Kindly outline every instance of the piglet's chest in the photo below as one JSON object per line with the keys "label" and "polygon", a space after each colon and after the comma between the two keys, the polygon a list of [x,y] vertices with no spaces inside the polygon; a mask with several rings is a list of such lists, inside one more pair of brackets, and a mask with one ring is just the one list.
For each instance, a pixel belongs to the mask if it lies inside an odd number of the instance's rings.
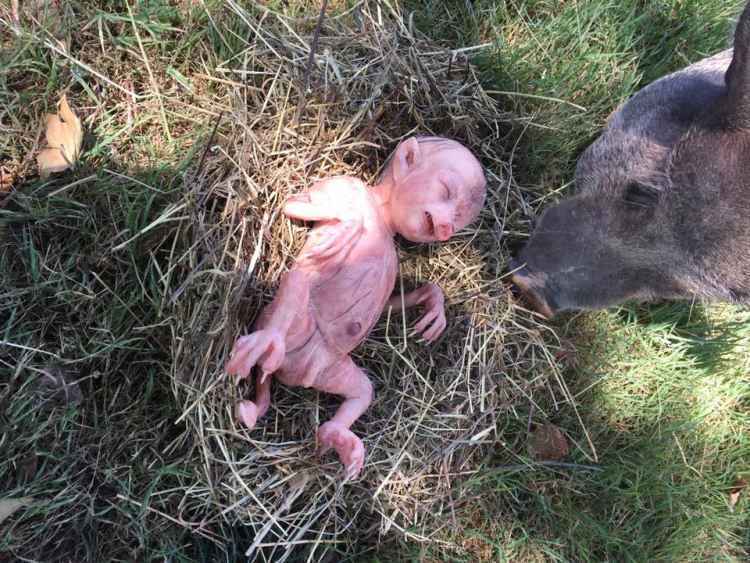
{"label": "piglet's chest", "polygon": [[349,353],[365,338],[377,321],[394,288],[397,270],[397,256],[391,241],[380,249],[379,256],[368,253],[364,256],[353,256],[334,271],[323,273],[316,281],[311,289],[311,308],[318,329],[331,347],[343,353]]}

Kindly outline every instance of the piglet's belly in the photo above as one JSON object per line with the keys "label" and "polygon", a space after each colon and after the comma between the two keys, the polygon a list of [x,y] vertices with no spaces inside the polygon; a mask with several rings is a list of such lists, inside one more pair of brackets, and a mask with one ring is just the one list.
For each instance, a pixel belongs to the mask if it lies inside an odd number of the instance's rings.
{"label": "piglet's belly", "polygon": [[308,310],[299,312],[291,331],[293,348],[288,347],[286,358],[277,374],[278,381],[291,386],[319,387],[329,371],[364,340],[378,320],[385,304],[394,287],[397,269],[397,258],[392,241],[388,239],[369,240],[367,249],[361,243],[344,259],[337,261],[333,260],[315,267],[309,266],[310,296]]}
{"label": "piglet's belly", "polygon": [[330,348],[343,354],[348,354],[365,339],[379,318],[395,283],[395,269],[386,263],[390,257],[386,255],[357,266],[346,268],[333,279],[328,279],[314,286],[311,292],[311,314],[318,329],[323,335]]}
{"label": "piglet's belly", "polygon": [[[313,292],[312,306],[306,323],[301,321],[295,325],[304,329],[298,333],[293,329],[293,341],[300,343],[292,349],[288,349],[285,360],[277,374],[278,380],[287,385],[309,387],[319,387],[330,369],[364,340],[376,322],[383,307],[383,295],[364,292],[360,295],[355,295],[347,305],[342,305],[342,299],[332,303],[329,293],[325,299],[316,301],[315,296],[320,297]],[[322,303],[331,303],[330,307],[323,307]]]}
{"label": "piglet's belly", "polygon": [[277,374],[279,381],[289,386],[319,387],[330,369],[364,340],[376,322],[383,305],[380,298],[373,304],[372,294],[354,300],[344,311],[332,307],[324,311],[313,305],[305,323],[301,320],[295,325],[303,329],[298,333],[293,330],[292,340],[299,343],[292,349],[287,349],[285,360]]}
{"label": "piglet's belly", "polygon": [[318,387],[320,382],[324,380],[327,371],[342,358],[345,354],[331,347],[321,332],[316,328],[311,333],[308,339],[300,347],[287,352],[285,359],[280,369],[275,373],[275,377],[284,384],[289,386]]}

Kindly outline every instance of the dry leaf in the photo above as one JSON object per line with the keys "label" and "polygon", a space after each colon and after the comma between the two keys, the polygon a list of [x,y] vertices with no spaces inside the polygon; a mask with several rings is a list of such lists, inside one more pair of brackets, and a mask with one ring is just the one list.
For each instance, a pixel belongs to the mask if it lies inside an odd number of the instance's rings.
{"label": "dry leaf", "polygon": [[731,512],[733,512],[735,507],[736,506],[743,491],[748,485],[748,481],[743,478],[738,478],[732,487],[729,492],[729,507]]}
{"label": "dry leaf", "polygon": [[57,115],[48,114],[46,121],[46,148],[42,149],[37,158],[41,177],[46,178],[52,173],[63,171],[73,166],[78,158],[82,144],[83,134],[80,121],[68,104],[66,97],[64,94],[59,103]]}
{"label": "dry leaf", "polygon": [[31,506],[34,501],[33,497],[21,497],[19,498],[12,498],[0,499],[0,523],[2,523],[5,519],[9,517],[20,508]]}
{"label": "dry leaf", "polygon": [[568,455],[569,449],[567,441],[564,435],[560,429],[554,425],[550,424],[546,424],[538,427],[531,433],[527,444],[530,456],[537,461],[554,461],[559,460]]}
{"label": "dry leaf", "polygon": [[577,349],[571,341],[562,339],[561,343],[562,345],[560,350],[555,355],[555,360],[560,363],[566,368],[574,369],[578,366],[579,362],[577,353]]}
{"label": "dry leaf", "polygon": [[9,167],[4,165],[0,165],[0,192],[6,192],[10,190],[13,185],[15,179]]}
{"label": "dry leaf", "polygon": [[14,186],[16,179],[16,175],[10,165],[0,165],[0,208],[2,208],[7,196]]}

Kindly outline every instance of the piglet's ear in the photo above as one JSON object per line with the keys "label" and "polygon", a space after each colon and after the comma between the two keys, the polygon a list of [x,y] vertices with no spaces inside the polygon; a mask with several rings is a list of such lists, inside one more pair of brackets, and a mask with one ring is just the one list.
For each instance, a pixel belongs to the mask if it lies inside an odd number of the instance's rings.
{"label": "piglet's ear", "polygon": [[730,65],[725,74],[725,81],[727,88],[727,95],[723,105],[722,117],[725,124],[731,127],[742,128],[750,128],[750,3],[749,1],[740,17],[735,31],[733,57]]}
{"label": "piglet's ear", "polygon": [[400,182],[418,163],[421,157],[421,153],[418,141],[415,137],[410,137],[399,144],[395,152],[393,164],[393,174],[395,182]]}

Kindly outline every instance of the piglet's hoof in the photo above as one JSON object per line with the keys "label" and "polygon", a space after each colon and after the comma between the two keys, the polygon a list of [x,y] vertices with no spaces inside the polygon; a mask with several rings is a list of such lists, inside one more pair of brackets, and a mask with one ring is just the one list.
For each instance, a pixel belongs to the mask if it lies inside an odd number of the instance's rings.
{"label": "piglet's hoof", "polygon": [[322,425],[318,430],[317,434],[321,455],[333,448],[337,453],[341,462],[345,466],[347,479],[351,479],[357,476],[363,467],[365,455],[365,450],[362,441],[356,435],[339,423],[330,421]]}
{"label": "piglet's hoof", "polygon": [[252,401],[242,401],[236,405],[236,417],[249,429],[253,429],[255,426],[259,415],[258,408]]}

